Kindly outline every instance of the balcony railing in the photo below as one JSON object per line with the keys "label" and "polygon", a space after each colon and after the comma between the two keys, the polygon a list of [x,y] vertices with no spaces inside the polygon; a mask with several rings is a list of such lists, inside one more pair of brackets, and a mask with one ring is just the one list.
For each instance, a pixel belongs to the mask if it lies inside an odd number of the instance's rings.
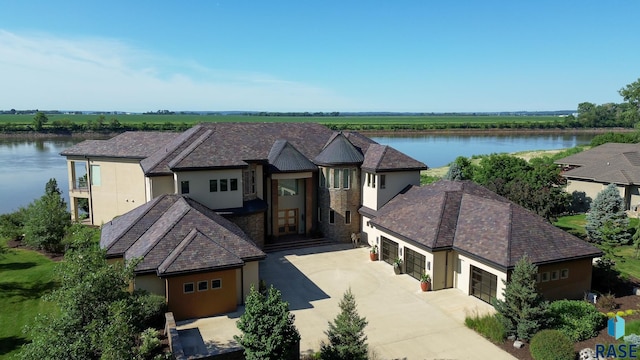
{"label": "balcony railing", "polygon": [[88,187],[87,180],[85,179],[77,179],[79,180],[75,180],[74,183],[73,189],[76,190],[84,191],[88,191]]}

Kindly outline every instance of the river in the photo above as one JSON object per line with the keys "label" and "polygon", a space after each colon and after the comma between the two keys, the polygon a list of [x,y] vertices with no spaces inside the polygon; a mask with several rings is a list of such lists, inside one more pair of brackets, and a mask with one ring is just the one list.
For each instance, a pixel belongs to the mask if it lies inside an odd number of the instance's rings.
{"label": "river", "polygon": [[[51,139],[0,138],[0,198],[0,214],[10,212],[28,204],[43,194],[45,185],[49,178],[56,178],[61,190],[67,195],[68,189],[66,161],[59,153],[83,139],[68,137],[59,137]],[[389,145],[425,163],[432,168],[446,165],[459,156],[470,156],[480,154],[516,152],[530,150],[543,150],[568,148],[589,143],[595,134],[523,134],[495,135],[473,134],[426,134],[371,136],[371,138],[382,144]]]}

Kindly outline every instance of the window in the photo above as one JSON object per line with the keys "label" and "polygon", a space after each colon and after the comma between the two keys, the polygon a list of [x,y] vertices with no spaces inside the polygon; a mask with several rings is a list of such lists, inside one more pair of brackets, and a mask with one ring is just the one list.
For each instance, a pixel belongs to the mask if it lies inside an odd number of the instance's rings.
{"label": "window", "polygon": [[320,207],[318,209],[318,222],[322,222],[322,211]]}
{"label": "window", "polygon": [[181,193],[184,194],[188,194],[189,192],[189,181],[181,181]]}
{"label": "window", "polygon": [[371,174],[372,180],[372,188],[375,188],[376,186],[376,176],[375,174]]}
{"label": "window", "polygon": [[192,282],[188,282],[190,283],[184,283],[183,286],[183,291],[185,294],[188,293],[193,293],[194,291],[194,283]]}
{"label": "window", "polygon": [[218,181],[217,179],[209,180],[210,192],[217,192],[218,190]]}
{"label": "window", "polygon": [[329,223],[333,224],[335,221],[335,212],[334,210],[330,210],[329,215]]}
{"label": "window", "polygon": [[549,273],[547,272],[543,272],[545,273],[541,273],[541,282],[548,282],[549,280]]}
{"label": "window", "polygon": [[342,169],[342,173],[343,179],[342,177],[343,182],[342,187],[345,189],[349,189],[350,187],[350,177],[351,173],[350,169],[345,169]]}
{"label": "window", "polygon": [[101,175],[100,166],[98,165],[91,165],[90,168],[91,172],[90,177],[91,175],[91,185],[96,186],[101,186]]}
{"label": "window", "polygon": [[198,281],[198,291],[204,291],[208,290],[208,281]]}
{"label": "window", "polygon": [[247,194],[255,194],[256,191],[255,186],[255,170],[245,170],[243,174],[244,180],[243,178],[244,193]]}
{"label": "window", "polygon": [[238,189],[238,180],[237,178],[234,178],[230,179],[230,190],[233,191],[237,191]]}
{"label": "window", "polygon": [[211,281],[211,289],[220,289],[221,287],[221,279],[215,279]]}
{"label": "window", "polygon": [[348,211],[348,209],[345,213],[345,224],[350,224],[351,222],[351,211]]}
{"label": "window", "polygon": [[366,173],[366,178],[367,186],[370,187],[371,185],[371,175],[370,173]]}
{"label": "window", "polygon": [[335,188],[339,188],[340,186],[340,169],[332,169],[333,175],[332,187]]}
{"label": "window", "polygon": [[220,191],[228,191],[228,180],[226,179],[220,179]]}
{"label": "window", "polygon": [[380,189],[385,189],[386,187],[386,175],[380,175]]}
{"label": "window", "polygon": [[320,188],[324,188],[326,185],[326,176],[325,178],[324,168],[320,168],[319,175],[319,186]]}
{"label": "window", "polygon": [[560,273],[560,278],[562,279],[566,279],[568,278],[569,270],[567,269],[562,269]]}
{"label": "window", "polygon": [[551,280],[554,281],[559,279],[559,271],[557,270],[555,270],[551,272]]}
{"label": "window", "polygon": [[297,179],[282,179],[278,180],[278,194],[281,196],[294,196],[298,195],[298,183]]}

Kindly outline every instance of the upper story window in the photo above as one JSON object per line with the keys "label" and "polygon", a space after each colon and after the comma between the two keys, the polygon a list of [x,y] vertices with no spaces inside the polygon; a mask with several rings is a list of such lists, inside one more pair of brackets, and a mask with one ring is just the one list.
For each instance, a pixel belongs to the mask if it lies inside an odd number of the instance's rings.
{"label": "upper story window", "polygon": [[256,184],[255,186],[256,171],[254,170],[245,170],[243,173],[243,181],[244,193],[245,195],[254,194],[256,193]]}
{"label": "upper story window", "polygon": [[218,190],[218,181],[217,179],[213,179],[209,181],[210,192],[217,192]]}
{"label": "upper story window", "polygon": [[188,194],[190,190],[189,187],[189,181],[181,181],[181,194]]}
{"label": "upper story window", "polygon": [[340,169],[332,169],[331,171],[333,172],[332,187],[335,188],[339,188],[340,186]]}
{"label": "upper story window", "polygon": [[229,178],[230,184],[230,191],[237,191],[238,189],[238,179],[236,178],[231,178],[230,180]]}
{"label": "upper story window", "polygon": [[228,180],[226,179],[220,179],[220,191],[224,191],[222,192],[228,191]]}
{"label": "upper story window", "polygon": [[380,189],[385,189],[386,187],[386,175],[380,175]]}
{"label": "upper story window", "polygon": [[324,168],[320,168],[319,175],[319,184],[320,188],[322,188],[326,187],[326,183],[325,170]]}
{"label": "upper story window", "polygon": [[96,186],[101,186],[101,176],[100,165],[92,165],[90,166],[91,174],[91,185]]}
{"label": "upper story window", "polygon": [[342,186],[344,189],[348,189],[350,188],[351,176],[351,170],[347,168],[343,169],[342,170]]}
{"label": "upper story window", "polygon": [[298,183],[297,179],[282,179],[278,180],[278,192],[279,196],[293,196],[298,195]]}
{"label": "upper story window", "polygon": [[320,188],[349,189],[351,184],[351,169],[348,168],[338,169],[321,168],[319,174],[319,184]]}
{"label": "upper story window", "polygon": [[227,191],[238,191],[238,178],[232,178],[230,179],[213,179],[209,180],[209,188],[210,192]]}

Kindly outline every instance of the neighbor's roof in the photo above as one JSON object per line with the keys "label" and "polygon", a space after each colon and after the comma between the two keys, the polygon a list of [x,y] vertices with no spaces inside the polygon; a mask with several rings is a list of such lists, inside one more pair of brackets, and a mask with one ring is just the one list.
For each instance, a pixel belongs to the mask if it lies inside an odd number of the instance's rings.
{"label": "neighbor's roof", "polygon": [[80,156],[103,157],[143,159],[151,155],[180,134],[172,132],[125,132],[107,140],[86,140],[62,151],[60,155],[67,156]]}
{"label": "neighbor's roof", "polygon": [[611,183],[629,185],[636,184],[640,184],[640,144],[607,143],[596,147],[562,159],[555,161],[557,164],[578,166],[578,167],[564,172],[562,175],[568,178],[581,179],[589,180],[604,183]]}
{"label": "neighbor's roof", "polygon": [[[311,166],[316,158],[323,164],[367,163],[376,164],[378,170],[390,171],[410,169],[415,170],[427,169],[425,165],[389,147],[385,147],[386,151],[367,151],[373,145],[378,145],[374,141],[363,135],[356,132],[335,132],[322,125],[314,123],[206,123],[195,126],[181,134],[156,132],[148,133],[124,133],[110,140],[86,141],[64,151],[61,155],[99,156],[112,157],[129,157],[141,159],[140,164],[146,176],[170,175],[173,171],[200,170],[223,168],[245,168],[249,161],[271,165],[269,169],[275,171],[309,171],[315,169]],[[271,161],[278,161],[277,165]]]}
{"label": "neighbor's roof", "polygon": [[468,181],[452,181],[442,180],[433,184],[421,187],[415,186],[400,194],[383,206],[371,222],[381,228],[430,250],[445,249],[451,248],[505,268],[511,268],[524,254],[528,254],[533,263],[541,264],[579,258],[590,258],[601,255],[601,250],[554,226],[541,217],[475,183]]}
{"label": "neighbor's roof", "polygon": [[164,275],[241,266],[243,262],[262,259],[266,256],[238,226],[192,199],[178,195],[163,195],[103,225],[100,244],[106,251],[108,257],[122,257],[126,260],[140,257],[144,259],[136,266],[136,272],[147,272],[154,271],[159,275]]}

